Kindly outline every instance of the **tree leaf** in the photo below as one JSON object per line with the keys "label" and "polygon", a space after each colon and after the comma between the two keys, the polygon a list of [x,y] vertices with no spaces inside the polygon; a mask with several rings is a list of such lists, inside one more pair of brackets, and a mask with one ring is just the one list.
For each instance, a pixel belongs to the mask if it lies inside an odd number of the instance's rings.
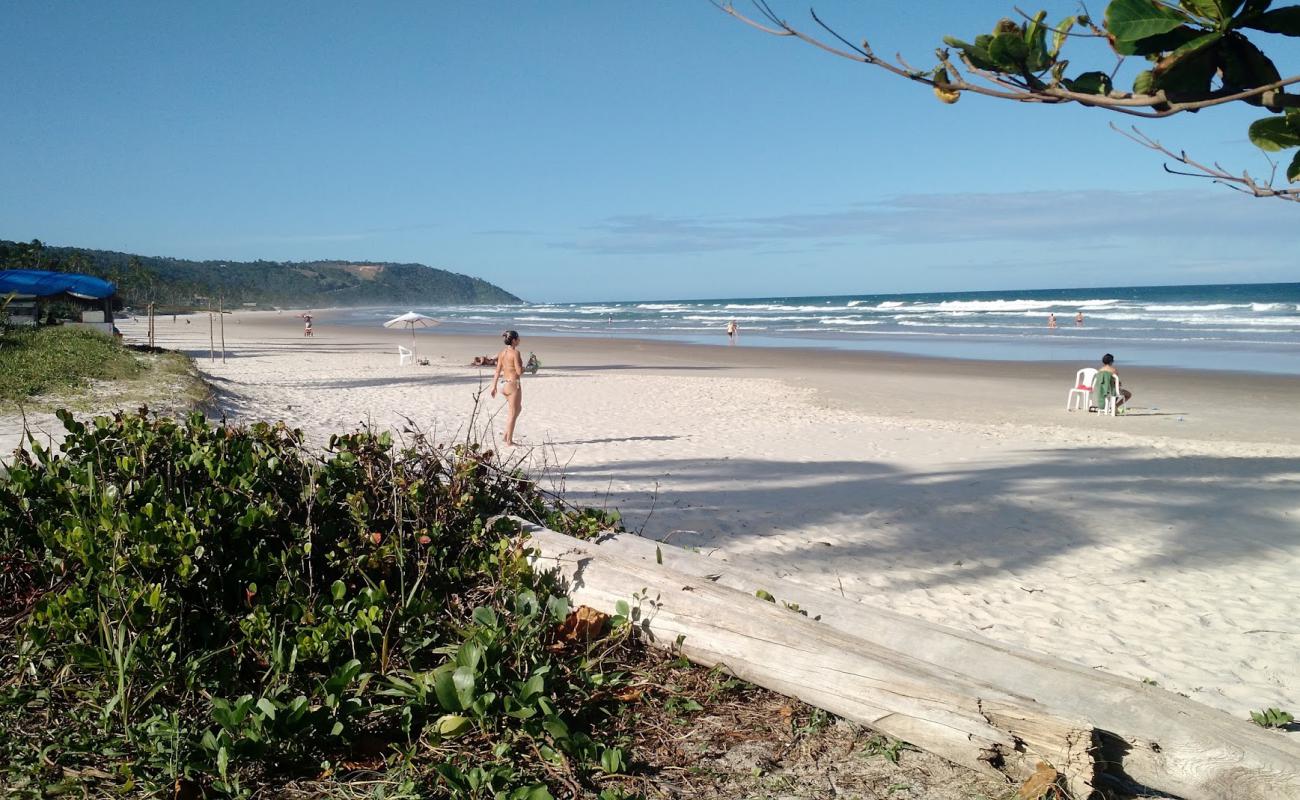
{"label": "tree leaf", "polygon": [[1252,143],[1264,151],[1273,152],[1300,146],[1300,133],[1290,124],[1285,116],[1278,115],[1260,119],[1251,124],[1249,131],[1249,137]]}
{"label": "tree leaf", "polygon": [[1119,46],[1126,43],[1135,43],[1148,38],[1173,31],[1188,21],[1186,15],[1172,8],[1151,0],[1112,0],[1105,11],[1104,25],[1113,38],[1116,51],[1122,54],[1129,54]]}
{"label": "tree leaf", "polygon": [[1021,35],[1014,33],[1001,33],[994,36],[988,50],[989,56],[997,66],[1005,71],[1017,70],[1024,65],[1029,51],[1028,46]]}
{"label": "tree leaf", "polygon": [[1289,182],[1293,183],[1300,182],[1300,152],[1297,152],[1287,169],[1286,176]]}
{"label": "tree leaf", "polygon": [[1300,6],[1287,6],[1262,13],[1254,18],[1241,22],[1243,26],[1267,32],[1281,34],[1294,37],[1300,37]]}
{"label": "tree leaf", "polygon": [[1066,81],[1067,88],[1076,93],[1103,95],[1109,93],[1112,87],[1109,75],[1103,72],[1096,71],[1084,72],[1072,80]]}
{"label": "tree leaf", "polygon": [[1153,70],[1156,88],[1176,93],[1201,94],[1209,91],[1220,60],[1220,41],[1217,35],[1211,43],[1184,52],[1177,56],[1171,55],[1162,60]]}
{"label": "tree leaf", "polygon": [[1026,64],[1031,71],[1039,72],[1050,66],[1052,59],[1047,50],[1046,39],[1047,29],[1044,23],[1046,16],[1046,11],[1040,11],[1033,19],[1025,31],[1024,38],[1027,48]]}
{"label": "tree leaf", "polygon": [[1145,56],[1169,53],[1207,34],[1203,28],[1187,26],[1181,26],[1167,33],[1157,35],[1135,42],[1116,42],[1113,49],[1124,55],[1138,55]]}
{"label": "tree leaf", "polygon": [[1054,29],[1052,46],[1049,52],[1049,56],[1054,59],[1058,55],[1070,32],[1077,21],[1077,17],[1072,15],[1061,21]]}
{"label": "tree leaf", "polygon": [[1220,20],[1221,11],[1216,0],[1180,0],[1179,4],[1185,11],[1216,22]]}
{"label": "tree leaf", "polygon": [[[1270,84],[1281,80],[1280,74],[1272,60],[1242,35],[1233,33],[1225,42],[1220,66],[1224,88],[1248,89]],[[1257,95],[1245,101],[1254,105],[1262,105],[1262,100]]]}

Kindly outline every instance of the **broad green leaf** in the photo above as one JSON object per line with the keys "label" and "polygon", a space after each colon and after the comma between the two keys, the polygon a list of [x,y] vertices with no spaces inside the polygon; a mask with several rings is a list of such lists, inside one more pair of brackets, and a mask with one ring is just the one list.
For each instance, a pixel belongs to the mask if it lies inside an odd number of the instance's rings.
{"label": "broad green leaf", "polygon": [[558,740],[567,739],[569,735],[569,731],[568,727],[562,720],[555,716],[549,716],[543,723],[543,727],[554,739]]}
{"label": "broad green leaf", "polygon": [[334,601],[337,602],[341,601],[345,594],[346,590],[345,584],[340,580],[335,580],[331,587],[331,595]]}
{"label": "broad green leaf", "polygon": [[1230,17],[1235,11],[1235,7],[1230,9],[1225,7],[1238,5],[1228,0],[1180,0],[1179,6],[1191,13],[1218,23]]}
{"label": "broad green leaf", "polygon": [[459,699],[454,679],[454,671],[458,668],[453,664],[446,664],[434,671],[434,689],[440,706],[446,711],[458,711],[463,710],[464,706]]}
{"label": "broad green leaf", "polygon": [[1169,53],[1203,36],[1207,33],[1203,28],[1188,26],[1181,26],[1169,32],[1153,36],[1134,42],[1114,42],[1114,50],[1123,55],[1135,55],[1148,56]]}
{"label": "broad green leaf", "polygon": [[1181,44],[1172,51],[1169,56],[1171,58],[1179,58],[1194,53],[1219,41],[1224,37],[1224,33],[1217,31],[1213,31],[1195,37]]}
{"label": "broad green leaf", "polygon": [[1241,17],[1249,17],[1267,11],[1274,0],[1246,0],[1241,12]]}
{"label": "broad green leaf", "polygon": [[1281,34],[1294,37],[1300,37],[1300,6],[1287,6],[1269,11],[1242,23],[1246,27],[1267,32]]}
{"label": "broad green leaf", "polygon": [[1291,125],[1285,116],[1279,115],[1263,118],[1252,123],[1249,129],[1249,137],[1252,143],[1261,149],[1270,152],[1274,152],[1295,147],[1300,147],[1300,131],[1296,131],[1296,126]]}
{"label": "broad green leaf", "polygon": [[469,719],[461,715],[447,714],[438,718],[435,723],[435,729],[440,736],[447,737],[453,737],[461,735],[470,729],[471,723]]}
{"label": "broad green leaf", "polygon": [[1034,18],[1026,29],[1024,37],[1027,48],[1026,64],[1030,70],[1036,72],[1046,69],[1051,64],[1051,58],[1048,54],[1046,42],[1047,29],[1044,23],[1046,16],[1046,11],[1040,11]]}
{"label": "broad green leaf", "polygon": [[1135,77],[1133,85],[1133,93],[1147,95],[1152,94],[1156,91],[1155,84],[1154,73],[1150,70],[1144,70]]}
{"label": "broad green leaf", "polygon": [[1028,47],[1021,35],[1013,33],[1001,33],[994,36],[988,50],[989,56],[998,67],[1004,70],[1014,70],[1019,68],[1025,63],[1028,53]]}
{"label": "broad green leaf", "polygon": [[1084,72],[1072,80],[1066,81],[1066,85],[1071,91],[1083,94],[1105,95],[1109,93],[1112,87],[1110,77],[1106,73],[1097,71]]}
{"label": "broad green leaf", "polygon": [[[977,68],[989,70],[994,70],[998,67],[992,62],[987,50],[987,42],[992,40],[987,34],[976,38],[976,44],[971,44],[950,36],[945,36],[943,40],[948,45],[959,49],[967,59]],[[981,44],[981,39],[986,41]]]}
{"label": "broad green leaf", "polygon": [[[1234,33],[1225,43],[1222,54],[1221,66],[1223,85],[1227,88],[1247,89],[1271,84],[1281,80],[1280,74],[1272,60],[1244,37]],[[1258,97],[1246,100],[1256,105],[1263,104]]]}
{"label": "broad green leaf", "polygon": [[545,687],[544,675],[537,674],[530,677],[523,685],[520,690],[519,695],[521,699],[526,700],[530,699],[543,691]]}
{"label": "broad green leaf", "polygon": [[1072,15],[1067,17],[1054,28],[1052,46],[1049,52],[1050,57],[1056,58],[1068,37],[1069,33],[1077,22],[1077,17]]}
{"label": "broad green leaf", "polygon": [[452,677],[457,698],[463,709],[473,704],[474,697],[475,677],[472,669],[462,666],[455,670]]}
{"label": "broad green leaf", "polygon": [[271,720],[274,720],[276,716],[276,710],[274,704],[267,698],[263,697],[258,699],[255,706],[261,711],[265,717]]}
{"label": "broad green leaf", "polygon": [[1287,169],[1286,176],[1289,182],[1293,183],[1300,182],[1300,152],[1297,152]]}
{"label": "broad green leaf", "polygon": [[476,672],[484,654],[484,648],[479,642],[471,640],[462,645],[457,652],[455,660],[458,666],[466,667],[472,672]]}
{"label": "broad green leaf", "polygon": [[1161,61],[1154,71],[1157,88],[1174,93],[1187,93],[1196,94],[1209,91],[1219,60],[1220,43],[1216,41],[1206,46],[1185,53],[1177,57],[1171,56]]}
{"label": "broad green leaf", "polygon": [[1116,41],[1116,50],[1121,53],[1126,52],[1119,48],[1119,43],[1134,43],[1147,38],[1171,32],[1188,21],[1186,15],[1170,7],[1153,0],[1112,0],[1105,11],[1104,26]]}
{"label": "broad green leaf", "polygon": [[493,628],[498,627],[498,621],[497,616],[491,608],[487,607],[476,607],[472,614],[473,620],[484,627]]}

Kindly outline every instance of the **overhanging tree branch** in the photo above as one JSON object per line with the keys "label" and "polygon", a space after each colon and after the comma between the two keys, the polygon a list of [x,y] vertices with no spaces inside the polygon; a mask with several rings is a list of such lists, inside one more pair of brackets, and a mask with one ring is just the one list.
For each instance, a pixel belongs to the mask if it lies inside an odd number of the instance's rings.
{"label": "overhanging tree branch", "polygon": [[[1046,11],[1032,17],[1017,8],[1026,25],[1004,19],[973,43],[945,37],[945,42],[959,53],[955,57],[948,48],[937,48],[935,69],[918,70],[897,53],[892,61],[878,56],[867,39],[856,45],[810,10],[810,17],[824,33],[821,37],[799,29],[777,15],[767,0],[751,0],[755,14],[741,13],[731,0],[708,0],[733,18],[769,35],[793,38],[841,58],[877,67],[896,76],[930,87],[943,103],[956,103],[964,92],[1023,103],[1056,104],[1071,103],[1154,120],[1243,101],[1277,114],[1251,125],[1250,140],[1266,151],[1300,147],[1300,95],[1287,94],[1286,88],[1300,84],[1300,75],[1282,77],[1271,60],[1240,32],[1249,29],[1300,37],[1300,5],[1269,10],[1272,0],[1209,3],[1189,1],[1172,4],[1149,0],[1112,0],[1106,10],[1105,28],[1098,27],[1086,9],[1056,26],[1044,25]],[[1197,170],[1188,174],[1208,178],[1256,196],[1297,200],[1299,190],[1281,189],[1204,165],[1168,150],[1134,129],[1127,137]],[[1070,61],[1058,56],[1064,44],[1073,38],[1105,38],[1119,59],[1111,72],[1090,71],[1068,78],[1065,73]],[[1132,92],[1115,89],[1113,82],[1128,55],[1146,56],[1152,67],[1136,75]],[[1300,182],[1299,152],[1285,172],[1289,182]]]}
{"label": "overhanging tree branch", "polygon": [[1272,175],[1267,183],[1260,183],[1251,177],[1247,171],[1237,175],[1230,173],[1217,163],[1212,167],[1198,162],[1189,157],[1185,151],[1173,152],[1154,139],[1134,127],[1127,131],[1110,122],[1110,127],[1118,133],[1143,146],[1160,153],[1194,170],[1190,172],[1172,169],[1168,165],[1164,165],[1165,170],[1171,174],[1209,179],[1213,182],[1258,197],[1272,197],[1300,202],[1300,189],[1277,189],[1272,187]]}

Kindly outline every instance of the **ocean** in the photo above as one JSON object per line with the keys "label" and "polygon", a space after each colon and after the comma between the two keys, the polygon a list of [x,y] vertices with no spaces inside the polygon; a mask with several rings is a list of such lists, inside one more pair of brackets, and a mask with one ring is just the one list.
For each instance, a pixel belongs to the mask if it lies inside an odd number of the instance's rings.
{"label": "ocean", "polygon": [[[341,321],[368,326],[411,309],[443,319],[441,330],[492,335],[508,328],[518,329],[524,337],[579,336],[642,338],[702,344],[726,344],[726,322],[734,319],[739,326],[738,345],[866,350],[973,359],[1093,362],[1109,351],[1123,364],[1300,375],[1300,283],[1130,287],[1046,290],[641,301],[369,309],[350,309]],[[534,342],[524,346],[541,354],[544,344]],[[1057,329],[1048,329],[1048,314],[1056,315]],[[1075,325],[1075,314],[1083,313],[1083,325]]]}

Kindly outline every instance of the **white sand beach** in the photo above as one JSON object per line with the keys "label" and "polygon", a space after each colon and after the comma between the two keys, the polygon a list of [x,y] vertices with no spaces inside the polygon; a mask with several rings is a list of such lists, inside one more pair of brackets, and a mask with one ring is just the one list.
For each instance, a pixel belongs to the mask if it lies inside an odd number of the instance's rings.
{"label": "white sand beach", "polygon": [[[1135,397],[1129,415],[1115,418],[1063,410],[1073,367],[1056,364],[963,362],[865,354],[677,345],[624,340],[527,338],[520,349],[539,353],[545,369],[524,381],[519,454],[580,501],[619,508],[629,528],[722,558],[747,560],[781,577],[1165,687],[1240,718],[1268,706],[1300,710],[1300,596],[1293,587],[1300,568],[1300,429],[1294,422],[1300,378],[1144,369],[1118,365]],[[322,444],[329,434],[367,423],[400,431],[408,422],[440,437],[464,436],[474,411],[490,435],[499,435],[502,403],[486,396],[491,371],[468,366],[473,356],[496,353],[500,339],[420,333],[417,348],[432,364],[398,366],[396,346],[408,333],[332,325],[329,312],[316,313],[314,338],[302,338],[301,322],[288,313],[227,316],[227,361],[209,361],[207,319],[159,321],[160,345],[187,350],[218,391],[217,404],[233,422],[283,419]],[[124,322],[127,339],[142,340],[144,323]]]}

